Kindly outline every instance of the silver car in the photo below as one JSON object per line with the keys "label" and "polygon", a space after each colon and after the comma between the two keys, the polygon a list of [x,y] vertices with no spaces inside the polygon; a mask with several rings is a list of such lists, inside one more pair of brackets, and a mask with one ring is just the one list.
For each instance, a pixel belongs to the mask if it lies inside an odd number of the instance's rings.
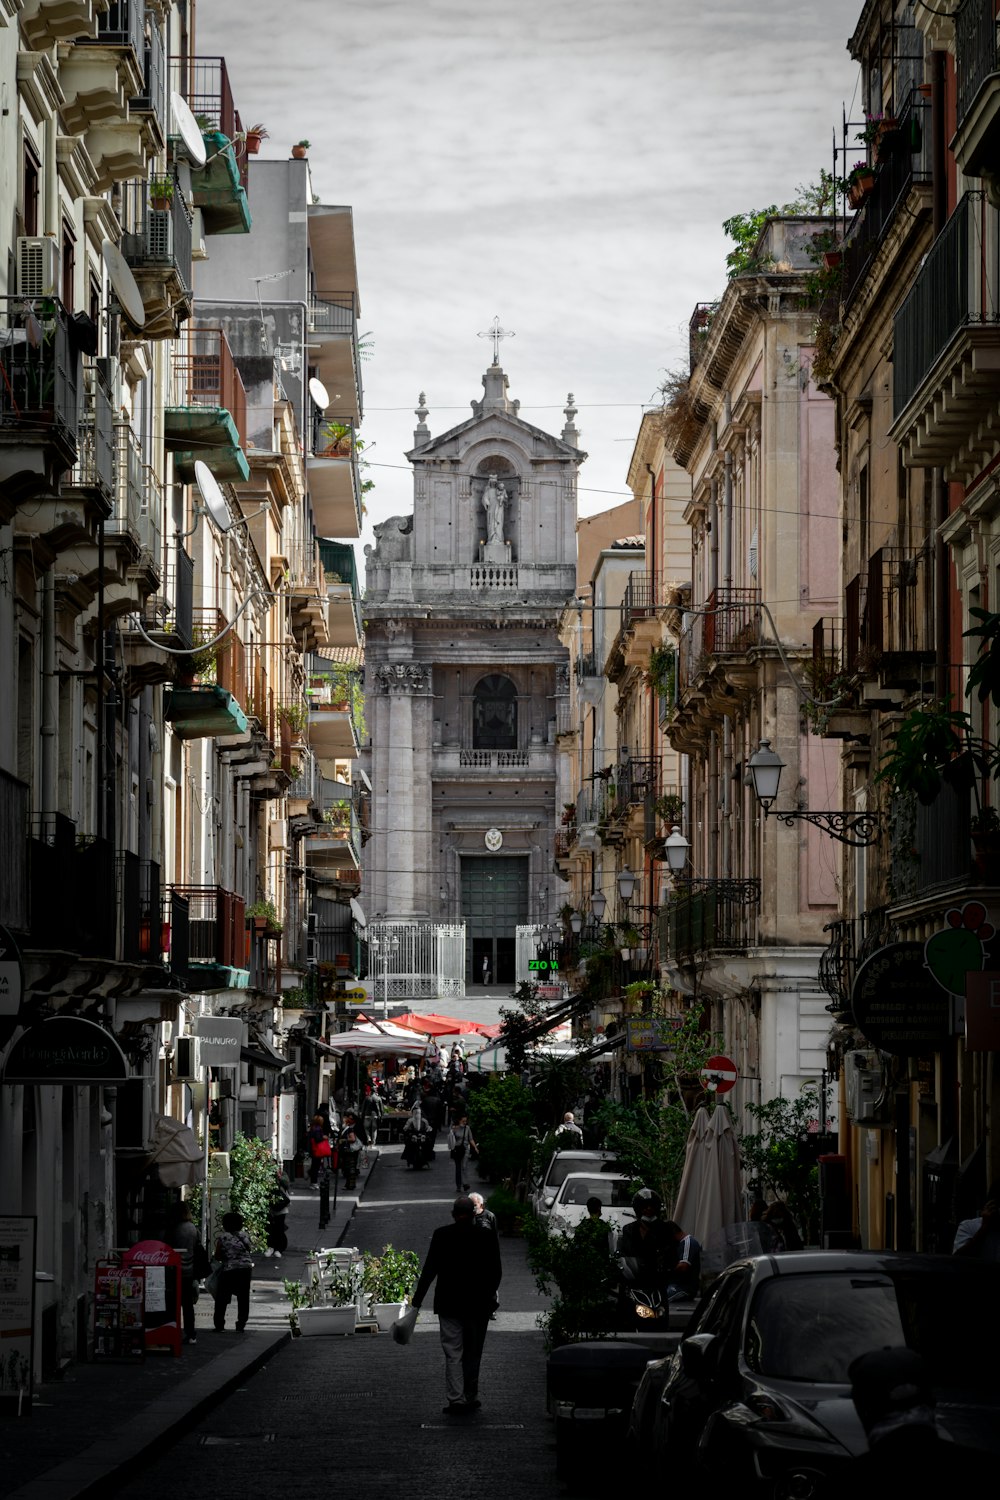
{"label": "silver car", "polygon": [[618,1172],[618,1158],[616,1153],[610,1151],[577,1149],[573,1148],[554,1152],[531,1197],[532,1208],[538,1219],[545,1219],[551,1211],[558,1189],[569,1174]]}

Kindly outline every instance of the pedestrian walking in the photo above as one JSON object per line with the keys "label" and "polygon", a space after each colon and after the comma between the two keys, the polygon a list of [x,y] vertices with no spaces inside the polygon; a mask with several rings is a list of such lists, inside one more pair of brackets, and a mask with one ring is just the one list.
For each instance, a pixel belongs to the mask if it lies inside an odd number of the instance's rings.
{"label": "pedestrian walking", "polygon": [[583,1146],[583,1129],[576,1123],[573,1111],[567,1111],[564,1115],[562,1121],[555,1131],[557,1149],[570,1149]]}
{"label": "pedestrian walking", "polygon": [[409,1118],[404,1125],[402,1133],[403,1143],[402,1160],[409,1170],[418,1170],[429,1163],[433,1155],[430,1129],[423,1115],[419,1101],[412,1106]]}
{"label": "pedestrian walking", "polygon": [[496,1217],[493,1212],[486,1208],[482,1194],[471,1191],[468,1195],[475,1211],[475,1227],[490,1230],[496,1234],[498,1230]]}
{"label": "pedestrian walking", "polygon": [[484,987],[489,986],[491,974],[490,967],[490,962],[488,957],[484,955],[482,971],[482,983]]}
{"label": "pedestrian walking", "polygon": [[952,1253],[963,1258],[978,1259],[995,1262],[1000,1261],[1000,1199],[992,1197],[983,1204],[980,1215],[960,1222],[957,1229]]}
{"label": "pedestrian walking", "polygon": [[444,1355],[447,1404],[443,1409],[448,1416],[464,1416],[480,1408],[479,1389],[480,1367],[490,1316],[503,1272],[497,1235],[476,1229],[474,1205],[468,1196],[457,1197],[452,1210],[452,1223],[435,1229],[412,1299],[412,1306],[419,1308],[436,1279],[433,1308],[438,1317],[441,1343]]}
{"label": "pedestrian walking", "polygon": [[[765,1209],[760,1222],[767,1227],[771,1242],[766,1245],[766,1253],[778,1253],[802,1250],[803,1243],[786,1204],[780,1200],[775,1200]],[[768,1236],[764,1235],[762,1239],[762,1245]]]}
{"label": "pedestrian walking", "polygon": [[472,1151],[478,1149],[472,1135],[466,1111],[462,1110],[457,1116],[456,1121],[449,1130],[447,1141],[449,1153],[454,1165],[456,1193],[468,1193],[468,1183],[465,1179],[468,1173],[467,1162]]}
{"label": "pedestrian walking", "polygon": [[181,1303],[183,1338],[185,1344],[196,1344],[195,1306],[197,1298],[196,1284],[202,1268],[198,1263],[198,1251],[204,1258],[204,1252],[197,1227],[193,1222],[189,1204],[183,1201],[177,1206],[176,1219],[171,1238],[171,1246],[179,1251],[181,1259]]}
{"label": "pedestrian walking", "polygon": [[367,1134],[354,1112],[348,1109],[344,1115],[343,1123],[338,1136],[338,1150],[339,1160],[343,1170],[345,1189],[350,1190],[356,1189],[359,1166],[363,1147],[368,1141]]}
{"label": "pedestrian walking", "polygon": [[291,1199],[290,1194],[290,1182],[283,1170],[278,1167],[275,1177],[269,1211],[265,1257],[280,1259],[287,1248],[287,1222]]}
{"label": "pedestrian walking", "polygon": [[214,1326],[217,1331],[223,1331],[229,1302],[235,1295],[237,1304],[236,1331],[243,1331],[249,1318],[250,1291],[253,1266],[251,1241],[245,1229],[243,1216],[233,1210],[223,1216],[222,1223],[223,1229],[216,1242],[215,1257],[221,1264],[214,1306]]}
{"label": "pedestrian walking", "polygon": [[311,1156],[309,1179],[310,1188],[314,1190],[317,1186],[317,1179],[322,1165],[329,1162],[332,1152],[328,1128],[322,1114],[316,1113],[313,1118],[307,1137],[309,1151]]}

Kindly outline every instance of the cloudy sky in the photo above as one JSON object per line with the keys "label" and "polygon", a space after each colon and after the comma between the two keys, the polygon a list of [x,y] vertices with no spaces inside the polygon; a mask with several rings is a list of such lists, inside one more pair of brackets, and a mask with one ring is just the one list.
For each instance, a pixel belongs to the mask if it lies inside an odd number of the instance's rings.
{"label": "cloudy sky", "polygon": [[724,218],[788,199],[831,164],[832,131],[854,99],[858,76],[845,45],[863,7],[857,0],[569,0],[280,0],[197,0],[196,51],[224,57],[243,121],[263,121],[271,132],[261,154],[284,157],[295,140],[309,138],[314,190],[322,201],[353,206],[364,330],[373,335],[373,357],[365,366],[365,438],[375,443],[368,523],[413,509],[410,473],[402,454],[411,446],[418,392],[425,390],[435,435],[468,417],[492,348],[479,334],[497,314],[514,335],[502,345],[502,361],[525,419],[558,433],[568,391],[576,396],[581,445],[590,456],[581,473],[580,511],[586,515],[627,497],[625,476],[642,408],[653,399],[663,371],[682,363],[693,304],[718,296],[724,284]]}

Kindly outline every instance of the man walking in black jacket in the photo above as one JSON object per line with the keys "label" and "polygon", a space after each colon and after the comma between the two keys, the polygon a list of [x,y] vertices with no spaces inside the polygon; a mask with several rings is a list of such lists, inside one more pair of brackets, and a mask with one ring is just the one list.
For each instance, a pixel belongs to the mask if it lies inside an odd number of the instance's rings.
{"label": "man walking in black jacket", "polygon": [[446,1405],[443,1411],[450,1416],[464,1415],[481,1407],[478,1392],[480,1366],[486,1334],[503,1272],[497,1235],[476,1230],[474,1206],[468,1196],[457,1197],[452,1210],[453,1223],[435,1230],[413,1297],[412,1305],[419,1308],[436,1277],[433,1311],[438,1315],[441,1343],[445,1358]]}

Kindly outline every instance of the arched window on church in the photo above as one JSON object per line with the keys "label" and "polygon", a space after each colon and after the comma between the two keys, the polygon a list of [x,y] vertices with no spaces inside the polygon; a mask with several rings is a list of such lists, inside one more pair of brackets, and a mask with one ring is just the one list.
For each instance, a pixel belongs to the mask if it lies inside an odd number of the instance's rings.
{"label": "arched window on church", "polygon": [[473,698],[473,749],[517,749],[517,689],[512,680],[501,674],[491,674],[479,680],[475,688]]}

